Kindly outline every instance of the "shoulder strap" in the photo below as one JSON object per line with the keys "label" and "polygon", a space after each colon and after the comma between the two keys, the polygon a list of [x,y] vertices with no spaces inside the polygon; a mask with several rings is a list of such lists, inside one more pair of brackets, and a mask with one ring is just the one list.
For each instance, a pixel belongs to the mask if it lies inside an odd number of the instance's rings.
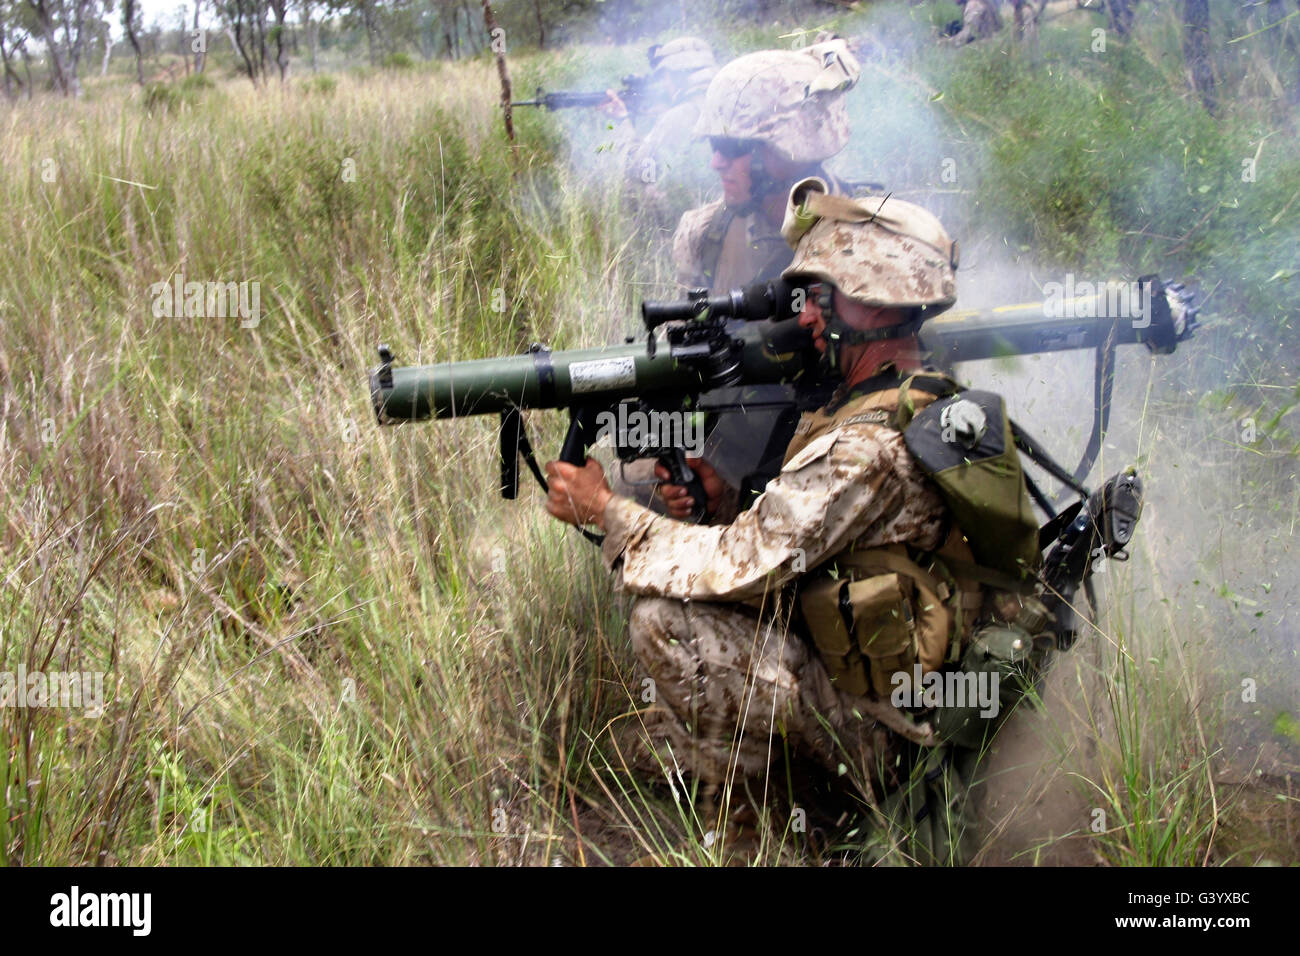
{"label": "shoulder strap", "polygon": [[715,277],[726,234],[736,216],[736,211],[723,205],[712,219],[701,241],[699,262],[703,272],[711,285]]}
{"label": "shoulder strap", "polygon": [[927,372],[911,375],[900,384],[898,408],[893,426],[901,431],[906,429],[917,412],[910,394],[912,388],[929,394],[937,398],[945,398],[963,391],[965,387],[943,373],[937,372]]}

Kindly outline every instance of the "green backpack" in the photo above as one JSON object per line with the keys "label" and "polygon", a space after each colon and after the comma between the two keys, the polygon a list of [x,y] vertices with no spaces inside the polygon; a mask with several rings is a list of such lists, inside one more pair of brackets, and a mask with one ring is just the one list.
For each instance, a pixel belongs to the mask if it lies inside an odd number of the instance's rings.
{"label": "green backpack", "polygon": [[[1002,398],[995,393],[962,389],[950,380],[929,376],[912,376],[900,386],[899,423],[907,449],[940,490],[979,565],[1003,574],[1020,583],[1037,570],[1040,562],[1039,529],[1027,492],[1021,465]],[[915,414],[907,392],[910,386],[943,396]]]}

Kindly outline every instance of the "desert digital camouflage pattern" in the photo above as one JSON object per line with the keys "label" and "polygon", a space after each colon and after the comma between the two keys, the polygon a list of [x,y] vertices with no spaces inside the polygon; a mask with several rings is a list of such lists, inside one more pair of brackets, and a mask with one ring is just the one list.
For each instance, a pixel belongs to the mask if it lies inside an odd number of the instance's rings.
{"label": "desert digital camouflage pattern", "polygon": [[840,763],[851,763],[864,779],[872,779],[876,764],[890,765],[891,739],[881,722],[852,717],[853,702],[836,692],[817,654],[778,617],[748,613],[734,605],[643,597],[632,606],[629,628],[634,651],[645,673],[655,682],[656,704],[643,718],[645,734],[663,767],[679,766],[708,786],[720,786],[729,779],[761,777],[784,746],[772,737],[783,732],[791,748],[832,770]]}
{"label": "desert digital camouflage pattern", "polygon": [[954,304],[957,248],[938,219],[924,208],[890,197],[850,199],[829,194],[829,186],[818,178],[809,178],[792,187],[782,233],[791,245],[799,244],[792,262],[782,275],[787,278],[811,277],[836,284],[845,295],[870,306],[928,306],[937,312]]}
{"label": "desert digital camouflage pattern", "polygon": [[658,117],[644,137],[638,137],[630,123],[624,124],[629,132],[617,146],[624,158],[624,174],[628,180],[650,187],[668,178],[696,181],[702,186],[709,183],[705,153],[692,139],[692,131],[701,110],[701,94],[697,91],[677,102]]}
{"label": "desert digital camouflage pattern", "polygon": [[959,0],[959,5],[963,7],[962,26],[958,33],[946,41],[953,45],[964,45],[992,35],[1000,31],[1003,25],[994,0]]}
{"label": "desert digital camouflage pattern", "polygon": [[769,740],[775,720],[785,726],[792,745],[831,768],[846,755],[836,753],[815,715],[823,716],[862,767],[886,745],[886,727],[904,734],[909,726],[887,702],[849,695],[834,688],[820,659],[782,617],[782,591],[801,574],[849,547],[864,549],[903,542],[927,550],[939,547],[947,513],[939,496],[908,453],[898,431],[852,418],[877,410],[894,411],[898,401],[897,388],[856,397],[829,417],[814,412],[804,416],[782,471],[750,509],[725,526],[692,526],[654,513],[625,498],[615,496],[606,508],[603,556],[618,589],[641,596],[632,610],[631,635],[638,658],[656,684],[658,703],[650,731],[656,743],[670,743],[677,758],[708,783],[722,783],[730,760],[742,775],[760,774],[781,748]]}
{"label": "desert digital camouflage pattern", "polygon": [[763,51],[743,56],[722,68],[711,82],[695,133],[700,138],[713,136],[764,141],[794,163],[815,163],[826,159],[842,150],[849,140],[850,126],[843,94],[858,81],[862,69],[843,39],[835,39],[793,51]]}
{"label": "desert digital camouflage pattern", "polygon": [[669,74],[686,75],[686,86],[704,89],[717,71],[717,64],[711,48],[707,42],[699,37],[680,37],[661,45],[651,47],[649,57],[652,68],[652,76],[656,79],[662,79]]}
{"label": "desert digital camouflage pattern", "polygon": [[[720,199],[683,213],[673,238],[672,257],[678,283],[683,289],[706,288],[713,294],[719,294],[757,282],[777,277],[793,259],[792,244],[783,230],[774,229],[760,213],[733,216],[727,227],[716,259],[709,255],[707,237],[712,230],[721,226],[728,211],[724,200]],[[805,179],[800,183],[819,182],[832,194],[847,193],[849,186],[823,170],[819,175]]]}

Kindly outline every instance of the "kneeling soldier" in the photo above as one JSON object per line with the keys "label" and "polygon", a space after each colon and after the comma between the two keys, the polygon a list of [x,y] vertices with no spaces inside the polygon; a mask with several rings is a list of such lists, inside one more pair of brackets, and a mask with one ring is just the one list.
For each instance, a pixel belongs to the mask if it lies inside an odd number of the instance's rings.
{"label": "kneeling soldier", "polygon": [[[886,799],[917,765],[951,794],[942,721],[914,720],[914,705],[894,706],[901,678],[954,669],[971,645],[973,626],[993,614],[989,580],[1017,587],[1016,574],[979,566],[954,520],[947,496],[909,449],[902,430],[927,406],[956,390],[942,375],[924,375],[917,332],[923,320],[955,302],[956,249],[938,220],[924,209],[895,199],[852,200],[828,195],[824,182],[809,178],[791,191],[783,233],[797,251],[784,276],[809,282],[799,322],[811,332],[825,374],[841,381],[828,405],[802,417],[779,474],[750,508],[725,525],[698,526],[657,514],[611,492],[598,463],[548,465],[550,513],[565,522],[598,525],[606,532],[602,554],[620,589],[636,595],[629,626],[634,650],[656,687],[658,701],[650,731],[660,749],[710,787],[762,775],[787,748],[831,769],[850,765],[865,782],[868,800]],[[952,861],[956,834],[942,833],[936,832],[917,857]],[[691,512],[684,488],[664,492],[674,516]],[[698,468],[709,496],[719,495],[723,484],[706,462]],[[1020,524],[1035,531],[1027,502],[1016,501],[1010,511]],[[969,707],[949,728],[972,743]],[[954,801],[949,801],[934,812],[947,818]],[[971,415],[953,415],[960,431]],[[1020,613],[1018,601],[1001,619]]]}

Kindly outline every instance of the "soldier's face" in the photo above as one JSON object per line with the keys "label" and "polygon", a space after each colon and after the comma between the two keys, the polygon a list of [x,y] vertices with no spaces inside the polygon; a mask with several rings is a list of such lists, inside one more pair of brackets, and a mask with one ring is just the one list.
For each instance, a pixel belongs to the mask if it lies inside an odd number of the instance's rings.
{"label": "soldier's face", "polygon": [[750,174],[750,166],[752,159],[752,151],[738,152],[745,144],[741,141],[728,141],[720,140],[714,142],[711,166],[718,174],[723,188],[724,198],[727,205],[741,205],[749,200],[752,182]]}
{"label": "soldier's face", "polygon": [[[868,306],[847,297],[837,288],[832,287],[835,314],[847,325],[856,329],[866,330],[885,327],[899,323],[905,318],[905,310],[891,307]],[[827,324],[819,301],[824,288],[819,282],[808,286],[803,308],[798,317],[800,326],[809,329],[813,336],[814,345],[820,354],[826,351],[824,336]]]}

